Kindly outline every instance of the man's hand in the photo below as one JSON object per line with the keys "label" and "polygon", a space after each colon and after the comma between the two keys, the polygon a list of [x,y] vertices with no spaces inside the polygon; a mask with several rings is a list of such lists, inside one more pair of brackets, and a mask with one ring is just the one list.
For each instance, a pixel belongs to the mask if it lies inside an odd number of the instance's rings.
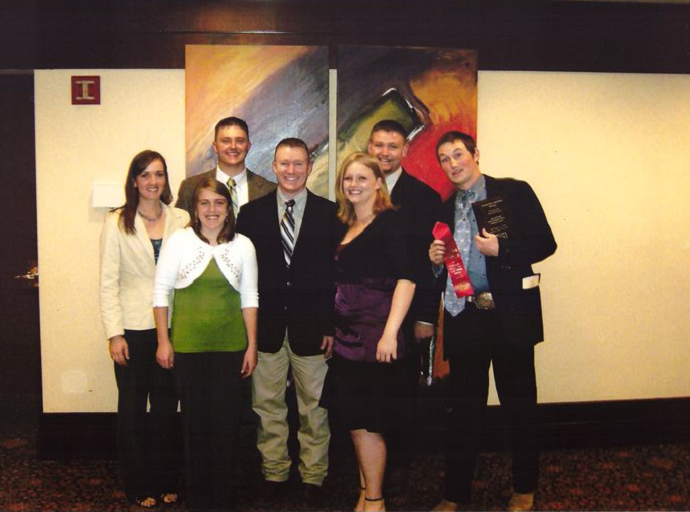
{"label": "man's hand", "polygon": [[323,339],[320,348],[324,353],[324,358],[327,359],[331,358],[334,339],[334,336],[323,336]]}
{"label": "man's hand", "polygon": [[432,324],[417,321],[414,325],[414,336],[416,341],[419,342],[433,337],[435,332],[435,326]]}
{"label": "man's hand", "polygon": [[491,234],[484,228],[481,234],[479,232],[475,237],[475,244],[480,253],[486,256],[498,256],[499,252],[499,240],[495,235]]}

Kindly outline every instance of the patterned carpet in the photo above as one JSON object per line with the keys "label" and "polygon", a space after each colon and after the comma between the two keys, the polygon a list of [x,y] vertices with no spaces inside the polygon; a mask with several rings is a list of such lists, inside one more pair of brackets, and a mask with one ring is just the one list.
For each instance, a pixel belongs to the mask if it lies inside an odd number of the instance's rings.
{"label": "patterned carpet", "polygon": [[[690,510],[690,445],[661,445],[606,449],[548,451],[542,453],[540,487],[535,502],[536,510]],[[116,463],[112,461],[40,461],[36,455],[36,431],[34,427],[0,426],[0,511],[110,511],[143,510],[128,505],[119,485]],[[413,462],[392,464],[386,486],[387,505],[389,510],[429,510],[441,498],[442,458],[438,453],[432,452],[415,457]],[[505,453],[485,453],[480,457],[471,510],[502,510],[510,495],[509,458]],[[341,438],[334,443],[331,458],[331,472],[324,488],[327,496],[324,510],[352,510],[357,494],[356,466],[347,439]],[[239,496],[239,511],[261,510],[252,503],[260,478],[257,455],[250,442],[244,442],[238,479],[241,484]],[[291,494],[271,510],[298,510],[298,503]],[[183,504],[164,508],[171,511],[184,510]]]}

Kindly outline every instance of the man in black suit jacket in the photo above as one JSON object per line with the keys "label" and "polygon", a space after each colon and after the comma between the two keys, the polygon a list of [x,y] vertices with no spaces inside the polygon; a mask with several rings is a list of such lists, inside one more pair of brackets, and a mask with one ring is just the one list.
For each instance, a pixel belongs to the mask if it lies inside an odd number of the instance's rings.
{"label": "man in black suit jacket", "polygon": [[[278,180],[278,190],[243,206],[238,217],[237,230],[251,239],[256,249],[259,271],[258,364],[252,379],[252,405],[260,420],[256,443],[262,456],[262,472],[266,481],[258,496],[263,505],[270,503],[282,493],[289,476],[291,462],[287,446],[288,437],[287,406],[285,402],[286,382],[290,366],[296,390],[300,421],[300,473],[302,481],[303,500],[309,502],[319,497],[320,489],[328,469],[328,451],[330,436],[327,411],[319,404],[334,336],[334,251],[342,233],[342,226],[336,216],[337,207],[334,203],[311,193],[305,186],[311,167],[308,148],[301,139],[284,139],[276,148],[273,167]],[[285,241],[282,223],[294,226],[289,230],[294,241]],[[289,210],[292,216],[291,221],[285,214]]]}
{"label": "man in black suit jacket", "polygon": [[438,292],[428,265],[427,249],[433,239],[431,232],[436,221],[441,204],[441,199],[437,192],[420,180],[406,172],[402,166],[402,160],[408,153],[407,132],[399,122],[392,120],[382,120],[374,125],[367,147],[368,153],[377,158],[380,167],[385,176],[392,203],[398,207],[411,236],[412,255],[417,278],[415,295],[406,319],[406,326],[409,334],[418,339],[432,338],[438,315]]}
{"label": "man in black suit jacket", "polygon": [[247,202],[265,195],[275,190],[275,184],[252,172],[246,168],[245,161],[251,146],[247,122],[237,117],[229,117],[221,120],[215,125],[213,148],[218,158],[218,164],[215,169],[187,178],[180,185],[176,207],[184,209],[193,217],[194,213],[194,206],[192,202],[193,195],[196,185],[204,179],[212,176],[226,185],[232,178],[235,182],[235,196],[238,203],[233,205],[236,218],[240,207]]}
{"label": "man in black suit jacket", "polygon": [[[534,346],[544,339],[538,275],[533,274],[531,265],[553,255],[557,246],[539,200],[526,182],[509,179],[495,179],[481,174],[479,167],[479,152],[472,137],[461,132],[448,132],[439,139],[436,149],[440,165],[458,191],[442,206],[441,221],[448,224],[462,255],[464,245],[468,250],[464,263],[474,293],[468,298],[458,298],[453,289],[453,284],[446,271],[440,272],[440,280],[445,288],[444,355],[449,359],[451,372],[449,386],[450,407],[446,449],[445,497],[434,510],[454,510],[470,501],[470,493],[477,455],[477,444],[487,403],[489,366],[493,364],[494,378],[502,409],[509,426],[513,457],[513,494],[507,510],[531,510],[538,477],[537,418],[537,389],[534,362]],[[470,204],[485,199],[501,198],[508,226],[506,238],[500,238],[479,227]],[[447,245],[436,239],[429,248],[429,257],[439,270],[443,264]]]}
{"label": "man in black suit jacket", "polygon": [[389,433],[391,460],[405,460],[407,455],[414,453],[416,446],[415,440],[417,412],[415,406],[418,386],[422,370],[422,354],[428,350],[428,343],[420,343],[424,340],[428,341],[433,335],[439,312],[439,292],[430,269],[428,259],[428,248],[433,239],[432,230],[437,219],[441,204],[440,196],[430,187],[404,170],[402,160],[408,153],[407,130],[396,120],[381,120],[373,126],[367,148],[368,153],[377,158],[380,167],[386,178],[386,182],[393,204],[397,207],[410,234],[410,248],[416,285],[413,301],[402,327],[406,343],[401,368],[400,396],[405,408],[404,421],[395,430]]}

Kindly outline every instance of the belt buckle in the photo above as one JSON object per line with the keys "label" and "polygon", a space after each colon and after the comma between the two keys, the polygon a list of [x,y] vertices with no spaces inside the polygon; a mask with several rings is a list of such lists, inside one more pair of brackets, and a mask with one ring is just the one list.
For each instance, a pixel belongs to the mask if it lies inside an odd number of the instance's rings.
{"label": "belt buckle", "polygon": [[474,299],[475,304],[478,309],[487,310],[491,310],[495,309],[495,304],[493,300],[491,292],[483,292],[475,296],[475,301]]}

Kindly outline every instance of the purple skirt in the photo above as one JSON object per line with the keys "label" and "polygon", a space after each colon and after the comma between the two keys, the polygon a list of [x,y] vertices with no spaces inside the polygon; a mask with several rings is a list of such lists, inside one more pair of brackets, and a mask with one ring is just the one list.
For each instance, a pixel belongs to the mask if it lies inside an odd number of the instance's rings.
{"label": "purple skirt", "polygon": [[[344,283],[338,283],[335,301],[336,322],[334,352],[339,356],[350,361],[375,362],[377,346],[382,335],[390,312],[393,294],[397,280],[388,278],[364,278],[356,282]],[[403,337],[399,330],[397,337],[397,357],[401,359],[404,353]]]}

